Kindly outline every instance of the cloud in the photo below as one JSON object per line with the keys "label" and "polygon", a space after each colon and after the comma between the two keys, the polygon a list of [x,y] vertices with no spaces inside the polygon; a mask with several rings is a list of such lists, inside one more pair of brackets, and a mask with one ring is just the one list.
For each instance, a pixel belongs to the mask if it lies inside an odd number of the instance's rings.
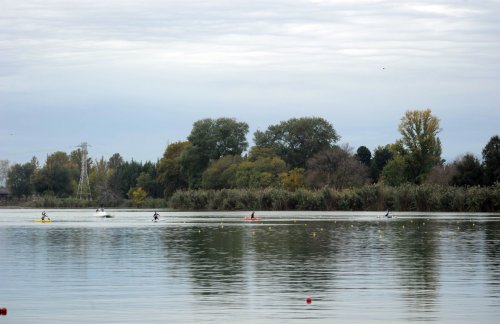
{"label": "cloud", "polygon": [[[322,70],[332,67],[336,69],[347,63],[363,59],[377,62],[396,58],[404,60],[432,51],[443,56],[458,56],[465,51],[472,41],[466,34],[456,34],[471,29],[489,27],[479,19],[486,10],[475,7],[457,6],[450,3],[439,4],[420,2],[402,4],[398,1],[259,1],[249,3],[245,1],[140,1],[47,1],[8,2],[3,15],[2,38],[6,40],[1,47],[8,54],[3,60],[23,65],[52,64],[96,64],[100,62],[128,65],[134,62],[144,62],[168,67],[178,65],[223,65],[236,68],[246,67],[266,69],[285,66],[289,69],[309,69]],[[474,45],[483,46],[474,39]],[[457,19],[466,17],[470,20]]]}
{"label": "cloud", "polygon": [[426,4],[417,3],[408,5],[409,9],[417,12],[421,12],[425,14],[434,14],[442,16],[447,16],[463,18],[477,15],[482,13],[485,11],[477,9],[465,7],[449,4]]}
{"label": "cloud", "polygon": [[[300,114],[326,116],[343,129],[343,140],[364,138],[351,123],[362,123],[365,130],[371,124],[396,123],[404,110],[412,108],[430,108],[447,113],[454,111],[466,119],[464,111],[479,102],[485,115],[491,113],[484,97],[496,108],[500,97],[494,89],[498,89],[500,74],[500,25],[496,14],[500,8],[498,1],[482,1],[310,0],[269,0],[265,1],[221,0],[204,1],[126,0],[28,0],[20,1],[3,1],[0,13],[0,109],[13,125],[19,124],[14,110],[38,111],[41,107],[52,118],[65,111],[69,120],[78,120],[78,113],[90,105],[89,112],[96,115],[105,108],[112,111],[102,117],[120,133],[127,129],[115,123],[112,116],[132,118],[134,109],[158,120],[158,112],[163,112],[171,120],[177,116],[188,129],[163,135],[175,139],[187,136],[191,122],[201,118],[234,113],[260,128]],[[148,129],[137,126],[139,133]],[[385,138],[378,144],[385,144],[389,139]]]}

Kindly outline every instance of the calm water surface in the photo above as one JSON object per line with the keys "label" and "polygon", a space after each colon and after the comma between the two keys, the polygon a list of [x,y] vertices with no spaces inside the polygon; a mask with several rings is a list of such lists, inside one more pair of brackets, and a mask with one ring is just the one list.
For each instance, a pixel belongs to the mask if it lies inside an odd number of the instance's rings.
{"label": "calm water surface", "polygon": [[[398,214],[396,219],[377,218],[381,213],[256,212],[263,219],[257,223],[241,220],[249,213],[186,213],[160,212],[160,223],[151,222],[153,211],[110,210],[114,218],[95,218],[92,210],[46,210],[54,223],[36,223],[42,210],[2,209],[0,215],[0,307],[8,308],[8,315],[0,318],[0,323],[299,323],[400,323],[404,322],[467,323],[498,323],[500,316],[500,215],[473,214]],[[305,303],[306,296],[312,296],[312,304]]]}

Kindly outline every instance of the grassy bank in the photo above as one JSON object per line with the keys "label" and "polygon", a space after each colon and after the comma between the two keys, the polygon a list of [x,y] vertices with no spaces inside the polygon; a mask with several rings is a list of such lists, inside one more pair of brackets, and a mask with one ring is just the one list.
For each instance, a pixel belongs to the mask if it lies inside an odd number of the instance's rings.
{"label": "grassy bank", "polygon": [[293,192],[275,188],[248,190],[242,189],[198,190],[177,191],[170,199],[168,204],[170,208],[186,210],[312,210],[335,211],[343,210],[356,211],[384,210],[388,208],[399,211],[414,211],[431,212],[435,211],[450,212],[500,212],[500,183],[489,187],[457,187],[433,185],[417,185],[407,184],[397,187],[393,187],[376,184],[357,188],[338,190],[327,188],[319,190],[300,189]]}
{"label": "grassy bank", "polygon": [[[375,211],[389,209],[398,211],[447,212],[500,212],[500,182],[493,186],[487,187],[457,187],[433,185],[415,185],[407,184],[397,187],[393,187],[377,184],[356,188],[337,190],[329,188],[318,190],[299,189],[293,192],[278,188],[252,189],[194,190],[178,191],[168,200],[147,198],[140,208],[170,208],[184,210],[300,210],[329,211]],[[18,199],[0,200],[0,207],[43,208],[96,208],[101,205],[96,201],[81,200],[74,198],[59,198],[52,196],[41,196],[28,199]],[[134,208],[131,201],[126,199],[109,204],[105,204],[105,208]]]}

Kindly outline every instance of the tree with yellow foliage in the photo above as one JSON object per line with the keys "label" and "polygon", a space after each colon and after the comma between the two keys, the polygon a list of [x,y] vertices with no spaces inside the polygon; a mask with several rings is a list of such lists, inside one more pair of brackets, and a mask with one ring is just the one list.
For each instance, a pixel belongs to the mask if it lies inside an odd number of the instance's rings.
{"label": "tree with yellow foliage", "polygon": [[140,187],[136,187],[132,192],[132,204],[137,207],[141,207],[147,197],[147,192],[143,189]]}
{"label": "tree with yellow foliage", "polygon": [[438,134],[441,130],[439,126],[439,119],[433,115],[430,109],[420,110],[407,111],[401,119],[399,126],[399,130],[402,136],[396,143],[394,147],[396,155],[400,157],[404,161],[405,169],[405,174],[407,181],[419,184],[423,182],[430,171],[435,166],[442,163],[441,156],[441,143]]}

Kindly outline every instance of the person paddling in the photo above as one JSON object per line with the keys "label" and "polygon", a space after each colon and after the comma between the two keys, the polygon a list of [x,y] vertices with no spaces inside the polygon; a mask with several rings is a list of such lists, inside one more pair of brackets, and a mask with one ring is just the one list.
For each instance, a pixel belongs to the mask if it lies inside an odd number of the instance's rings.
{"label": "person paddling", "polygon": [[253,219],[255,218],[255,211],[253,211],[250,218]]}
{"label": "person paddling", "polygon": [[159,220],[159,215],[156,211],[153,216],[153,221],[155,221],[155,222]]}
{"label": "person paddling", "polygon": [[41,221],[42,219],[42,221],[46,220],[50,220],[50,219],[46,214],[44,210],[42,213]]}

